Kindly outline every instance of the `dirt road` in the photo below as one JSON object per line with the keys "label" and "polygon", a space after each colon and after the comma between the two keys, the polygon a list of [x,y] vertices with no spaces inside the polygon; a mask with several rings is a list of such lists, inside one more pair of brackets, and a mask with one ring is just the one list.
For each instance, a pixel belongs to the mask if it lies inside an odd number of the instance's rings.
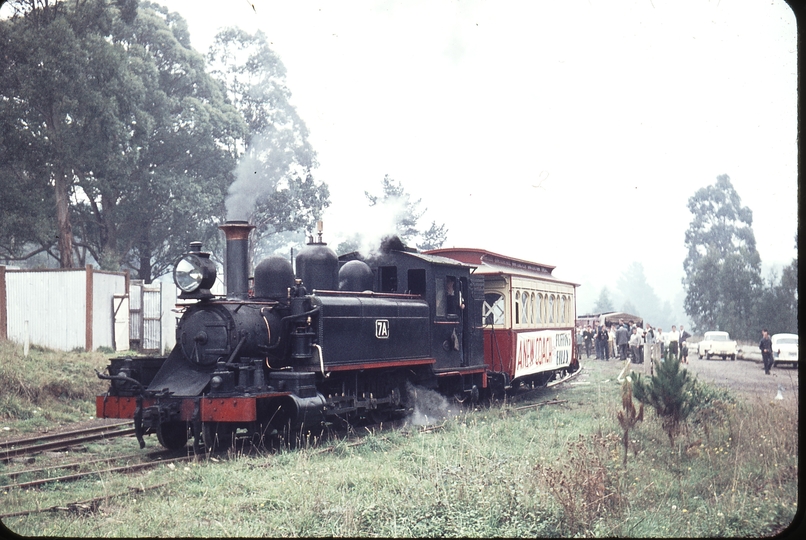
{"label": "dirt road", "polygon": [[[798,393],[798,369],[787,366],[773,367],[770,375],[766,375],[760,361],[738,359],[734,361],[717,359],[698,359],[696,355],[689,355],[689,362],[683,366],[700,380],[706,382],[726,387],[750,396],[754,395],[764,398],[768,397],[772,400],[777,394],[779,385],[783,388],[782,393],[785,399],[795,399]],[[642,373],[649,373],[649,367],[648,362],[640,365],[632,365],[633,370]]]}
{"label": "dirt road", "polygon": [[697,359],[696,355],[689,358],[689,363],[684,366],[701,380],[728,387],[747,394],[756,394],[762,397],[774,398],[777,394],[780,385],[783,389],[782,394],[785,399],[794,399],[798,392],[798,369],[787,366],[773,367],[769,376],[765,374],[762,363],[749,360],[724,361],[720,359],[704,360]]}

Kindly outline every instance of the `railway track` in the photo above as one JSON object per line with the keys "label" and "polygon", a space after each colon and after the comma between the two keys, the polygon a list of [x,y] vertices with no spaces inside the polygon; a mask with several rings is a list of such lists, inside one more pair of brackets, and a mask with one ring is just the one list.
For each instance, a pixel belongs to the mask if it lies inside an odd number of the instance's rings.
{"label": "railway track", "polygon": [[[28,481],[2,485],[0,487],[5,490],[12,489],[25,489],[39,486],[50,483],[73,481],[92,476],[99,476],[109,474],[122,474],[135,472],[165,464],[190,461],[197,458],[193,455],[187,455],[165,459],[161,459],[166,453],[160,452],[144,457],[152,460],[101,469],[90,468],[92,470],[80,471],[72,474],[46,477]],[[43,468],[14,471],[4,474],[11,479],[26,475],[38,475],[55,471],[85,468],[89,466],[118,461],[133,457],[143,459],[137,455],[131,456],[103,458],[84,462],[50,466]]]}
{"label": "railway track", "polygon": [[83,444],[89,442],[134,434],[133,422],[122,422],[111,424],[62,432],[4,441],[0,442],[0,462],[7,462],[15,458],[36,454],[47,451],[59,450]]}

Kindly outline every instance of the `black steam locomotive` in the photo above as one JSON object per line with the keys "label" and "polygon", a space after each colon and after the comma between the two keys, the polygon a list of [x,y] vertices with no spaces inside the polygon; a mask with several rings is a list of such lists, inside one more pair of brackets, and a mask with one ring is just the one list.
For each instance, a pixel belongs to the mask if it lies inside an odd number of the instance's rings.
{"label": "black steam locomotive", "polygon": [[164,448],[183,448],[192,437],[195,446],[209,448],[229,443],[237,432],[260,438],[293,437],[326,424],[370,418],[376,421],[408,411],[408,384],[435,389],[461,400],[475,400],[504,379],[488,378],[481,325],[485,278],[471,275],[472,266],[443,256],[423,254],[407,248],[394,237],[385,243],[378,254],[366,259],[355,253],[338,257],[321,239],[321,232],[296,256],[296,274],[287,258],[272,256],[256,265],[251,290],[248,273],[248,238],[253,227],[245,222],[228,222],[221,227],[226,237],[226,297],[216,297],[209,291],[215,281],[215,265],[197,242],[176,264],[174,278],[186,303],[177,327],[177,345],[167,357],[115,357],[101,378],[110,379],[110,390],[96,399],[98,418],[133,418],[140,447],[144,446],[143,435],[155,433]]}

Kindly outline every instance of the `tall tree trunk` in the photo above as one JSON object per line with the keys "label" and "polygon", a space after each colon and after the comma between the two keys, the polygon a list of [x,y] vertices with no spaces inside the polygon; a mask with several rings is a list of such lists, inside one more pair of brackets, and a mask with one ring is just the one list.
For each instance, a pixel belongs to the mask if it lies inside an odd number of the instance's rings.
{"label": "tall tree trunk", "polygon": [[151,269],[151,243],[147,240],[142,240],[138,248],[139,254],[139,259],[138,278],[144,280],[145,284],[150,284],[152,282]]}
{"label": "tall tree trunk", "polygon": [[66,173],[59,171],[55,178],[56,211],[58,234],[58,248],[61,268],[73,268],[73,240],[72,227],[69,216],[69,184]]}

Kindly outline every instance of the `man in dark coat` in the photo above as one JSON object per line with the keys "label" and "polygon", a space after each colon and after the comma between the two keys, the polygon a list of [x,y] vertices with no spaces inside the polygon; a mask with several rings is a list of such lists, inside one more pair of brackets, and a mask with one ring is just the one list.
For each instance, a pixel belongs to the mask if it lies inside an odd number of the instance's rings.
{"label": "man in dark coat", "polygon": [[598,359],[608,361],[608,341],[609,337],[606,326],[603,323],[599,328],[596,336],[597,342]]}
{"label": "man in dark coat", "polygon": [[589,324],[583,332],[583,339],[585,344],[586,352],[586,357],[590,359],[591,345],[594,334]]}
{"label": "man in dark coat", "polygon": [[624,361],[626,358],[629,340],[630,336],[626,326],[622,323],[616,331],[616,344],[618,348],[619,352],[619,358]]}
{"label": "man in dark coat", "polygon": [[759,345],[761,351],[764,368],[766,374],[769,375],[773,364],[772,343],[766,328],[762,330],[762,338]]}

